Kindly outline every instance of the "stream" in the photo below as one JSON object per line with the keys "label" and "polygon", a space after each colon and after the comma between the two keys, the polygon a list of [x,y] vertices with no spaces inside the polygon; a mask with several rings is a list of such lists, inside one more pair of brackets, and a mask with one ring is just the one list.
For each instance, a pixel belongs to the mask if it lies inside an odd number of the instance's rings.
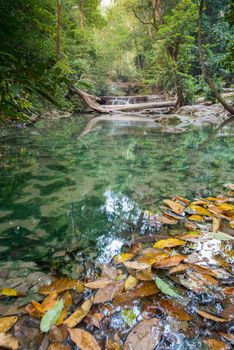
{"label": "stream", "polygon": [[[4,128],[0,130],[0,259],[2,263],[15,261],[28,262],[33,261],[40,265],[42,269],[47,269],[56,258],[65,255],[65,251],[75,251],[86,256],[98,257],[104,261],[108,261],[109,257],[119,250],[125,239],[129,239],[129,232],[133,231],[142,210],[158,210],[162,200],[178,194],[187,198],[192,198],[217,194],[222,192],[224,184],[233,181],[233,138],[234,128],[233,123],[220,130],[217,135],[209,140],[213,130],[218,126],[179,128],[175,125],[169,125],[134,123],[102,122],[92,131],[81,137],[80,136],[91,117],[89,114],[54,120],[42,120],[32,127],[18,129]],[[151,228],[142,226],[141,235]]]}

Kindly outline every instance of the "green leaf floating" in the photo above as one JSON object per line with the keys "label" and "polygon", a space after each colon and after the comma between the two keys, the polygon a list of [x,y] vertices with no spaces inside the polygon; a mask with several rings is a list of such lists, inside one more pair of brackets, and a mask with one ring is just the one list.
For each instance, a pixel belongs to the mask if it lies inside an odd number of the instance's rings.
{"label": "green leaf floating", "polygon": [[157,286],[160,290],[163,293],[173,298],[182,298],[175,287],[173,287],[163,279],[159,278],[161,277],[156,277],[155,280]]}
{"label": "green leaf floating", "polygon": [[123,309],[121,312],[121,314],[122,318],[127,325],[131,327],[136,322],[137,314],[134,309],[130,308],[126,309]]}
{"label": "green leaf floating", "polygon": [[41,332],[48,332],[53,325],[55,325],[61,314],[64,307],[64,304],[63,299],[60,299],[53,307],[53,308],[46,312],[42,319],[40,324],[40,328]]}

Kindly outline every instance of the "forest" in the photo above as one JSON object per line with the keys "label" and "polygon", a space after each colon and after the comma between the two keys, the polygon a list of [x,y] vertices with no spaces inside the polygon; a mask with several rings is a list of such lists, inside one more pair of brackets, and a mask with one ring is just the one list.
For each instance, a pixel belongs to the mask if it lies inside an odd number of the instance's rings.
{"label": "forest", "polygon": [[232,350],[234,345],[234,73],[234,0],[0,0],[0,350]]}
{"label": "forest", "polygon": [[[82,103],[67,101],[64,97],[70,86],[77,87],[95,95],[122,95],[120,82],[131,83],[135,93],[146,95],[158,90],[168,94],[177,95],[179,106],[193,103],[198,96],[205,96],[215,101],[217,97],[212,93],[201,68],[198,27],[199,15],[199,1],[185,0],[181,1],[173,0],[158,1],[120,0],[112,2],[112,6],[105,9],[98,0],[75,1],[71,0],[64,1],[45,0],[41,1],[20,1],[16,3],[9,1],[1,1],[0,6],[1,11],[0,18],[1,31],[0,35],[1,51],[0,89],[1,93],[0,106],[1,120],[23,120],[54,108],[66,111],[82,111]],[[233,71],[234,41],[233,37],[234,5],[232,0],[205,0],[203,6],[201,45],[206,72],[210,77],[218,93],[222,92],[223,88],[230,88],[233,84]]]}

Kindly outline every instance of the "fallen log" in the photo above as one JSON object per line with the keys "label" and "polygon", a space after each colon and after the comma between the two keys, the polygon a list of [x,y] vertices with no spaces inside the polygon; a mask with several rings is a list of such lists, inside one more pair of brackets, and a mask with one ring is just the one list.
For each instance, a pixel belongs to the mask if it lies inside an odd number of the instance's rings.
{"label": "fallen log", "polygon": [[100,113],[109,114],[117,112],[139,112],[146,111],[149,109],[160,108],[169,107],[173,107],[177,104],[175,100],[171,101],[155,102],[148,102],[131,104],[123,105],[100,105],[97,101],[100,99],[95,96],[88,94],[77,88],[71,88],[69,93],[76,94],[84,101],[84,102],[89,108],[96,112]]}

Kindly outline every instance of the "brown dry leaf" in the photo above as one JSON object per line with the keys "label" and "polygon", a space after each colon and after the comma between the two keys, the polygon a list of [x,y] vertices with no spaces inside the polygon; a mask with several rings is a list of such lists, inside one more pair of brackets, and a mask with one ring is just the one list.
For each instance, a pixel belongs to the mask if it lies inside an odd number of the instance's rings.
{"label": "brown dry leaf", "polygon": [[213,285],[217,286],[218,285],[218,281],[214,278],[209,275],[205,274],[202,274],[203,278],[208,282]]}
{"label": "brown dry leaf", "polygon": [[158,301],[158,303],[163,310],[170,315],[175,318],[181,321],[188,321],[192,320],[192,316],[190,315],[186,312],[179,306],[170,300],[166,299],[162,299]]}
{"label": "brown dry leaf", "polygon": [[11,316],[7,317],[1,317],[0,320],[0,333],[5,332],[6,332],[17,322],[18,318],[19,317],[14,316]]}
{"label": "brown dry leaf", "polygon": [[60,343],[52,343],[47,350],[71,350],[71,347],[67,345]]}
{"label": "brown dry leaf", "polygon": [[[189,230],[196,231],[198,228],[198,226],[195,222],[191,221],[186,221],[184,224],[185,228]],[[181,237],[179,238],[184,238],[182,237]]]}
{"label": "brown dry leaf", "polygon": [[198,205],[191,203],[193,204],[190,204],[189,208],[195,212],[202,215],[207,216],[213,216],[208,210]]}
{"label": "brown dry leaf", "polygon": [[69,329],[70,336],[73,342],[82,350],[101,350],[95,338],[88,332],[82,329]]}
{"label": "brown dry leaf", "polygon": [[124,265],[128,268],[135,270],[143,270],[148,268],[151,266],[148,264],[135,261],[132,262],[124,262]]}
{"label": "brown dry leaf", "polygon": [[134,277],[130,275],[126,280],[125,285],[125,290],[127,291],[137,286],[137,285],[139,281]]}
{"label": "brown dry leaf", "polygon": [[171,200],[165,200],[162,202],[168,206],[168,207],[172,209],[172,211],[176,213],[177,214],[181,214],[183,212],[184,208],[184,206],[183,206],[179,203],[175,202]]}
{"label": "brown dry leaf", "polygon": [[234,345],[234,334],[228,334],[223,332],[219,332],[219,333],[221,336],[232,344]]}
{"label": "brown dry leaf", "polygon": [[108,301],[110,301],[114,299],[116,295],[120,294],[123,290],[125,285],[125,280],[121,280],[121,281],[116,282],[111,285],[108,285],[107,287],[100,289],[99,290],[96,294],[94,300],[94,304],[104,303]]}
{"label": "brown dry leaf", "polygon": [[218,232],[220,228],[221,223],[221,219],[219,218],[213,217],[213,232]]}
{"label": "brown dry leaf", "polygon": [[37,318],[41,318],[42,314],[38,311],[37,311],[33,305],[34,304],[29,303],[31,304],[28,304],[25,308],[26,312],[31,316]]}
{"label": "brown dry leaf", "polygon": [[161,215],[157,217],[157,221],[164,224],[172,225],[176,225],[178,222],[179,221],[175,219],[171,219],[163,215]]}
{"label": "brown dry leaf", "polygon": [[101,278],[107,278],[105,279],[115,280],[117,276],[117,269],[114,267],[110,265],[106,265],[104,263],[101,267]]}
{"label": "brown dry leaf", "polygon": [[74,313],[70,315],[70,317],[63,323],[70,328],[72,328],[76,326],[77,324],[81,322],[83,318],[87,315],[93,303],[93,298],[89,298],[91,299],[86,300]]}
{"label": "brown dry leaf", "polygon": [[184,241],[176,238],[170,238],[166,239],[160,240],[155,243],[153,247],[157,249],[169,248],[183,245],[187,242]]}
{"label": "brown dry leaf", "polygon": [[76,280],[72,280],[64,278],[65,279],[60,279],[55,281],[51,284],[48,286],[44,286],[40,288],[39,293],[42,294],[51,294],[55,292],[56,293],[60,293],[67,290],[72,289],[76,289],[77,292],[80,293],[84,291],[84,287],[80,282]]}
{"label": "brown dry leaf", "polygon": [[234,220],[233,220],[229,222],[230,227],[234,229]]}
{"label": "brown dry leaf", "polygon": [[167,254],[162,252],[154,251],[149,251],[145,253],[138,259],[138,262],[142,262],[151,265],[158,261],[167,257],[169,255]]}
{"label": "brown dry leaf", "polygon": [[185,271],[189,269],[189,266],[186,264],[181,263],[177,266],[175,266],[169,269],[169,274],[179,273]]}
{"label": "brown dry leaf", "polygon": [[208,319],[218,322],[228,322],[228,320],[224,318],[221,318],[207,312],[202,310],[196,309],[196,312],[201,316]]}
{"label": "brown dry leaf", "polygon": [[92,282],[86,283],[85,282],[84,286],[90,289],[97,289],[104,288],[114,282],[113,281],[113,280],[102,278],[97,280],[96,280]]}
{"label": "brown dry leaf", "polygon": [[230,286],[232,287],[227,287],[223,289],[224,294],[227,295],[234,295],[234,286]]}
{"label": "brown dry leaf", "polygon": [[153,280],[153,276],[152,272],[151,267],[148,268],[143,270],[137,271],[135,276],[138,280],[143,281],[149,281]]}
{"label": "brown dry leaf", "polygon": [[188,217],[188,220],[195,221],[203,221],[204,218],[202,216],[198,215],[192,215]]}
{"label": "brown dry leaf", "polygon": [[149,296],[153,295],[159,292],[159,290],[156,285],[155,282],[151,281],[146,281],[139,284],[134,288],[124,293],[117,295],[113,301],[114,306],[128,304],[129,302],[138,298]]}
{"label": "brown dry leaf", "polygon": [[228,319],[230,321],[234,321],[234,304],[232,303],[233,304],[228,304],[226,305],[221,313],[221,316],[224,318]]}
{"label": "brown dry leaf", "polygon": [[176,195],[173,199],[173,201],[177,200],[184,203],[186,206],[190,204],[190,201],[187,199],[178,195]]}
{"label": "brown dry leaf", "polygon": [[35,310],[40,313],[41,317],[44,313],[44,309],[41,304],[34,300],[32,300],[32,304]]}
{"label": "brown dry leaf", "polygon": [[149,320],[144,320],[140,322],[137,326],[134,327],[128,335],[128,336],[124,345],[123,350],[144,350],[142,349],[152,350],[157,346],[160,341],[163,332],[163,328],[162,324],[160,320],[155,318],[153,318]]}
{"label": "brown dry leaf", "polygon": [[0,333],[0,347],[4,348],[5,349],[13,350],[17,350],[19,346],[18,340],[10,334],[2,333]]}
{"label": "brown dry leaf", "polygon": [[178,254],[179,255],[174,255],[164,259],[157,262],[152,266],[155,268],[166,268],[179,265],[181,261],[182,261],[188,257],[186,255],[182,255]]}
{"label": "brown dry leaf", "polygon": [[208,346],[210,350],[228,350],[228,346],[222,341],[215,339],[207,339],[203,341],[205,342],[204,343]]}
{"label": "brown dry leaf", "polygon": [[215,277],[217,276],[217,273],[214,271],[208,268],[202,267],[199,265],[194,264],[190,263],[188,265],[195,271],[203,275],[207,275]]}
{"label": "brown dry leaf", "polygon": [[117,265],[117,263],[121,263],[129,260],[133,258],[134,256],[134,254],[130,253],[120,253],[120,254],[114,257],[114,261]]}

